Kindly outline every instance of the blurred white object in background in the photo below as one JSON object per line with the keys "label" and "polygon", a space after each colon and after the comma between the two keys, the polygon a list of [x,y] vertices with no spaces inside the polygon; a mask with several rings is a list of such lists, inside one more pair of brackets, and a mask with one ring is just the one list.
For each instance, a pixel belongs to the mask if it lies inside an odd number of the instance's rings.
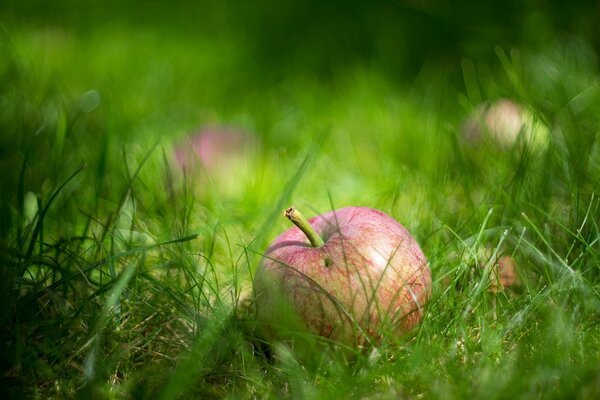
{"label": "blurred white object in background", "polygon": [[516,144],[527,146],[533,151],[543,150],[547,147],[549,138],[549,129],[534,113],[524,106],[508,99],[501,99],[491,103],[485,103],[478,105],[464,123],[461,129],[462,138],[468,143],[477,146],[487,142],[493,142],[503,149],[510,149]]}

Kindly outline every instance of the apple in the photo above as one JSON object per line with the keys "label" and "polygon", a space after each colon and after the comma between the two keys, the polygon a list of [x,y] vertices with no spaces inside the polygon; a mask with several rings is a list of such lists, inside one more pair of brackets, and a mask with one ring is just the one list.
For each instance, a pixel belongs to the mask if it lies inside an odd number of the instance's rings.
{"label": "apple", "polygon": [[468,143],[479,146],[482,142],[489,141],[496,143],[500,149],[509,149],[517,143],[528,146],[533,150],[542,150],[547,146],[549,137],[549,129],[530,109],[509,99],[501,99],[491,103],[484,103],[476,107],[473,113],[464,123],[461,130],[463,139]]}
{"label": "apple", "polygon": [[386,330],[398,336],[414,327],[422,319],[424,307],[431,293],[431,273],[426,259],[417,242],[399,222],[380,211],[365,207],[346,207],[306,220],[295,207],[290,207],[283,213],[295,226],[284,232],[271,243],[257,270],[254,285],[257,317],[264,335],[271,339],[285,336],[297,330],[317,335],[354,347],[361,346],[377,340]]}
{"label": "apple", "polygon": [[221,195],[233,196],[240,192],[243,181],[252,177],[253,163],[256,155],[257,141],[253,135],[243,130],[227,126],[213,125],[206,125],[198,132],[188,136],[175,145],[173,153],[177,170],[185,173],[195,178],[199,188],[205,190],[207,184],[213,185]]}
{"label": "apple", "polygon": [[520,280],[517,271],[516,263],[512,257],[504,254],[503,256],[499,257],[492,269],[490,278],[491,282],[489,290],[493,292],[498,292],[507,289],[516,289],[520,284]]}
{"label": "apple", "polygon": [[[477,282],[476,273],[476,267],[482,270],[490,266],[489,274],[487,284],[487,291],[493,293],[498,293],[507,290],[513,292],[518,291],[522,283],[515,260],[512,256],[504,254],[499,256],[494,254],[495,252],[490,248],[484,248],[478,252],[474,263],[469,259],[462,259],[470,268],[469,275],[469,279],[474,286]],[[447,275],[442,278],[442,283],[445,288],[450,287],[453,283],[451,276]],[[451,262],[460,262],[459,257],[456,253],[452,253],[449,258]]]}

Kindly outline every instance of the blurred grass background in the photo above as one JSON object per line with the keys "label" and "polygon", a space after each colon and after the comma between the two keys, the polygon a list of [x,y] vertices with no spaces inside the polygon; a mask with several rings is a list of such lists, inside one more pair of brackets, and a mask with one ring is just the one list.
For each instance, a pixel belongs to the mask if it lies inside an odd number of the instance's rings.
{"label": "blurred grass background", "polygon": [[[159,1],[52,2],[5,0],[0,7],[0,155],[2,266],[2,397],[186,397],[331,397],[342,394],[357,397],[590,397],[600,392],[598,188],[600,184],[598,53],[600,46],[599,3],[580,0],[565,5],[551,1],[489,3],[430,1],[319,2],[265,1],[259,3]],[[291,201],[310,215],[347,205],[375,206],[400,220],[417,238],[429,259],[436,284],[427,319],[412,339],[382,347],[381,359],[361,358],[351,365],[320,360],[304,366],[283,350],[270,359],[252,334],[252,316],[234,311],[250,294],[252,273],[270,240],[288,226],[278,215]],[[508,97],[531,108],[551,133],[549,149],[539,154],[485,147],[474,152],[462,146],[460,130],[464,120],[480,102]],[[234,174],[209,172],[184,176],[174,165],[173,149],[204,126],[230,126],[255,136],[256,152]],[[479,250],[491,247],[515,255],[528,285],[519,298],[503,297],[496,320],[490,315],[488,294],[471,284],[470,264]],[[447,290],[444,277],[463,289]]]}

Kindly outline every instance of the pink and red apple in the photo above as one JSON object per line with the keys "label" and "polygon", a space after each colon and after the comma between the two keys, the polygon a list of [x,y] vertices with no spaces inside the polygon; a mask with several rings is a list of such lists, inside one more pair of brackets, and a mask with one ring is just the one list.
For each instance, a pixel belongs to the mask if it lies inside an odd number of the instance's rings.
{"label": "pink and red apple", "polygon": [[420,321],[431,290],[431,274],[425,257],[417,242],[399,222],[381,211],[364,207],[346,207],[306,220],[295,208],[291,207],[284,213],[296,226],[284,232],[271,243],[258,268],[254,281],[257,317],[264,334],[269,337],[285,336],[285,331],[305,331],[353,346],[359,346],[370,340],[375,340],[387,332],[399,336],[412,328]]}
{"label": "pink and red apple", "polygon": [[253,162],[256,155],[257,141],[253,135],[244,130],[227,126],[209,125],[204,127],[198,132],[186,137],[177,144],[174,149],[174,155],[175,163],[178,169],[195,178],[199,186],[204,188],[208,184],[213,185],[219,193],[226,196],[235,195],[243,185],[244,180],[251,178]]}

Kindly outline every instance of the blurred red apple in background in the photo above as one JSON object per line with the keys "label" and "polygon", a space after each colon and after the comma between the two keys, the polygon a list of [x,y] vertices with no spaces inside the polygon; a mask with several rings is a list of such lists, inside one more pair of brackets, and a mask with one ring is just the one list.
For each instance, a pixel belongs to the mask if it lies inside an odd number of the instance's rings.
{"label": "blurred red apple in background", "polygon": [[306,220],[293,206],[284,213],[296,226],[286,231],[273,241],[259,265],[254,281],[257,317],[267,338],[285,336],[286,331],[306,331],[353,346],[365,344],[367,340],[376,339],[387,331],[397,336],[414,327],[422,319],[423,309],[431,291],[431,275],[425,256],[416,241],[398,221],[380,211],[364,207],[347,207]]}
{"label": "blurred red apple in background", "polygon": [[210,125],[204,127],[198,132],[186,137],[175,145],[174,154],[176,165],[179,170],[198,179],[201,186],[209,182],[223,195],[234,195],[239,192],[245,180],[252,177],[253,164],[257,150],[257,140],[255,136],[244,130],[227,126]]}

